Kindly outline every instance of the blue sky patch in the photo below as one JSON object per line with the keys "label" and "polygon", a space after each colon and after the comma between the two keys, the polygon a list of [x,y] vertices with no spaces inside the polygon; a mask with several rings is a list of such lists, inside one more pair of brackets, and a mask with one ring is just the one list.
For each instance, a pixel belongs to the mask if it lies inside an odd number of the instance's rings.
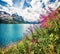
{"label": "blue sky patch", "polygon": [[57,0],[51,0],[48,2],[53,3]]}
{"label": "blue sky patch", "polygon": [[7,5],[7,3],[3,1],[0,0],[0,5],[5,6]]}

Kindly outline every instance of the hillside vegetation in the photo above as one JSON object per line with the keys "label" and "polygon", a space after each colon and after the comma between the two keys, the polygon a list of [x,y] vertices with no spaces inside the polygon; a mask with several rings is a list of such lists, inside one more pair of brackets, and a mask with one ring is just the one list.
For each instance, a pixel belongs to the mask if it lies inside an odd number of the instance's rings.
{"label": "hillside vegetation", "polygon": [[14,44],[11,48],[6,48],[4,51],[4,49],[0,51],[0,54],[60,54],[60,6],[59,8],[54,11],[53,10],[52,11],[50,7],[51,14],[50,12],[48,16],[46,16],[41,14],[41,16],[43,19],[41,23],[40,27],[39,27],[35,25],[34,26],[34,32],[32,27],[28,28],[29,32],[31,32],[31,33],[28,37],[26,33],[25,37],[22,39],[23,40],[18,43],[17,42],[15,46]]}

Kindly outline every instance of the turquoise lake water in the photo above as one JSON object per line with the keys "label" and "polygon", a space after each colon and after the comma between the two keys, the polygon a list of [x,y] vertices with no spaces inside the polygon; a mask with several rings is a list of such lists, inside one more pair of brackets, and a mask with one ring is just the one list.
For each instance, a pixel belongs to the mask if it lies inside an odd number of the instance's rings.
{"label": "turquoise lake water", "polygon": [[29,26],[29,24],[25,25],[27,24],[0,24],[0,47],[8,45],[13,42],[14,43],[17,41],[21,40],[23,37],[24,35],[23,32],[24,34]]}

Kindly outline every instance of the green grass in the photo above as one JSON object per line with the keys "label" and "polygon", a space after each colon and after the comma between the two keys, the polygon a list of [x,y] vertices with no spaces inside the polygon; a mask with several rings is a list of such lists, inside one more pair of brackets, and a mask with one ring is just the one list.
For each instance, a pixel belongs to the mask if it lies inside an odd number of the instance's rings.
{"label": "green grass", "polygon": [[[22,39],[23,40],[19,42],[12,46],[12,47],[4,49],[4,51],[0,49],[0,54],[60,54],[60,15],[59,10],[57,14],[56,13],[56,18],[53,18],[53,19],[49,17],[50,16],[46,17],[49,19],[50,18],[51,20],[52,21],[48,21],[47,19],[44,20],[47,20],[46,24],[49,26],[45,27],[42,27],[40,28],[35,25],[34,26],[34,30],[35,30],[34,32],[31,26],[29,29],[31,33],[28,37],[27,35]],[[53,14],[55,13],[54,11]]]}

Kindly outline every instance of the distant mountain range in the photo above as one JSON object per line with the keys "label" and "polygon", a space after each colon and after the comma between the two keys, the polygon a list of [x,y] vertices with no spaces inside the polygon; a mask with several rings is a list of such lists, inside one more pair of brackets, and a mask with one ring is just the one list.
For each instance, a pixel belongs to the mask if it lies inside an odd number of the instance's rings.
{"label": "distant mountain range", "polygon": [[17,16],[19,15],[15,14],[10,15],[9,13],[2,11],[0,11],[0,23],[23,23],[24,21],[22,17],[23,16]]}
{"label": "distant mountain range", "polygon": [[22,16],[20,16],[16,13],[15,13],[11,15],[8,13],[4,11],[0,11],[0,24],[3,23],[8,23],[6,24],[12,23],[10,24],[14,24],[18,23],[16,24],[20,23],[33,24],[38,24],[40,22],[32,21],[34,22],[24,21],[24,20]]}
{"label": "distant mountain range", "polygon": [[0,11],[0,19],[4,20],[7,19],[12,19],[12,17],[9,13],[2,11]]}

